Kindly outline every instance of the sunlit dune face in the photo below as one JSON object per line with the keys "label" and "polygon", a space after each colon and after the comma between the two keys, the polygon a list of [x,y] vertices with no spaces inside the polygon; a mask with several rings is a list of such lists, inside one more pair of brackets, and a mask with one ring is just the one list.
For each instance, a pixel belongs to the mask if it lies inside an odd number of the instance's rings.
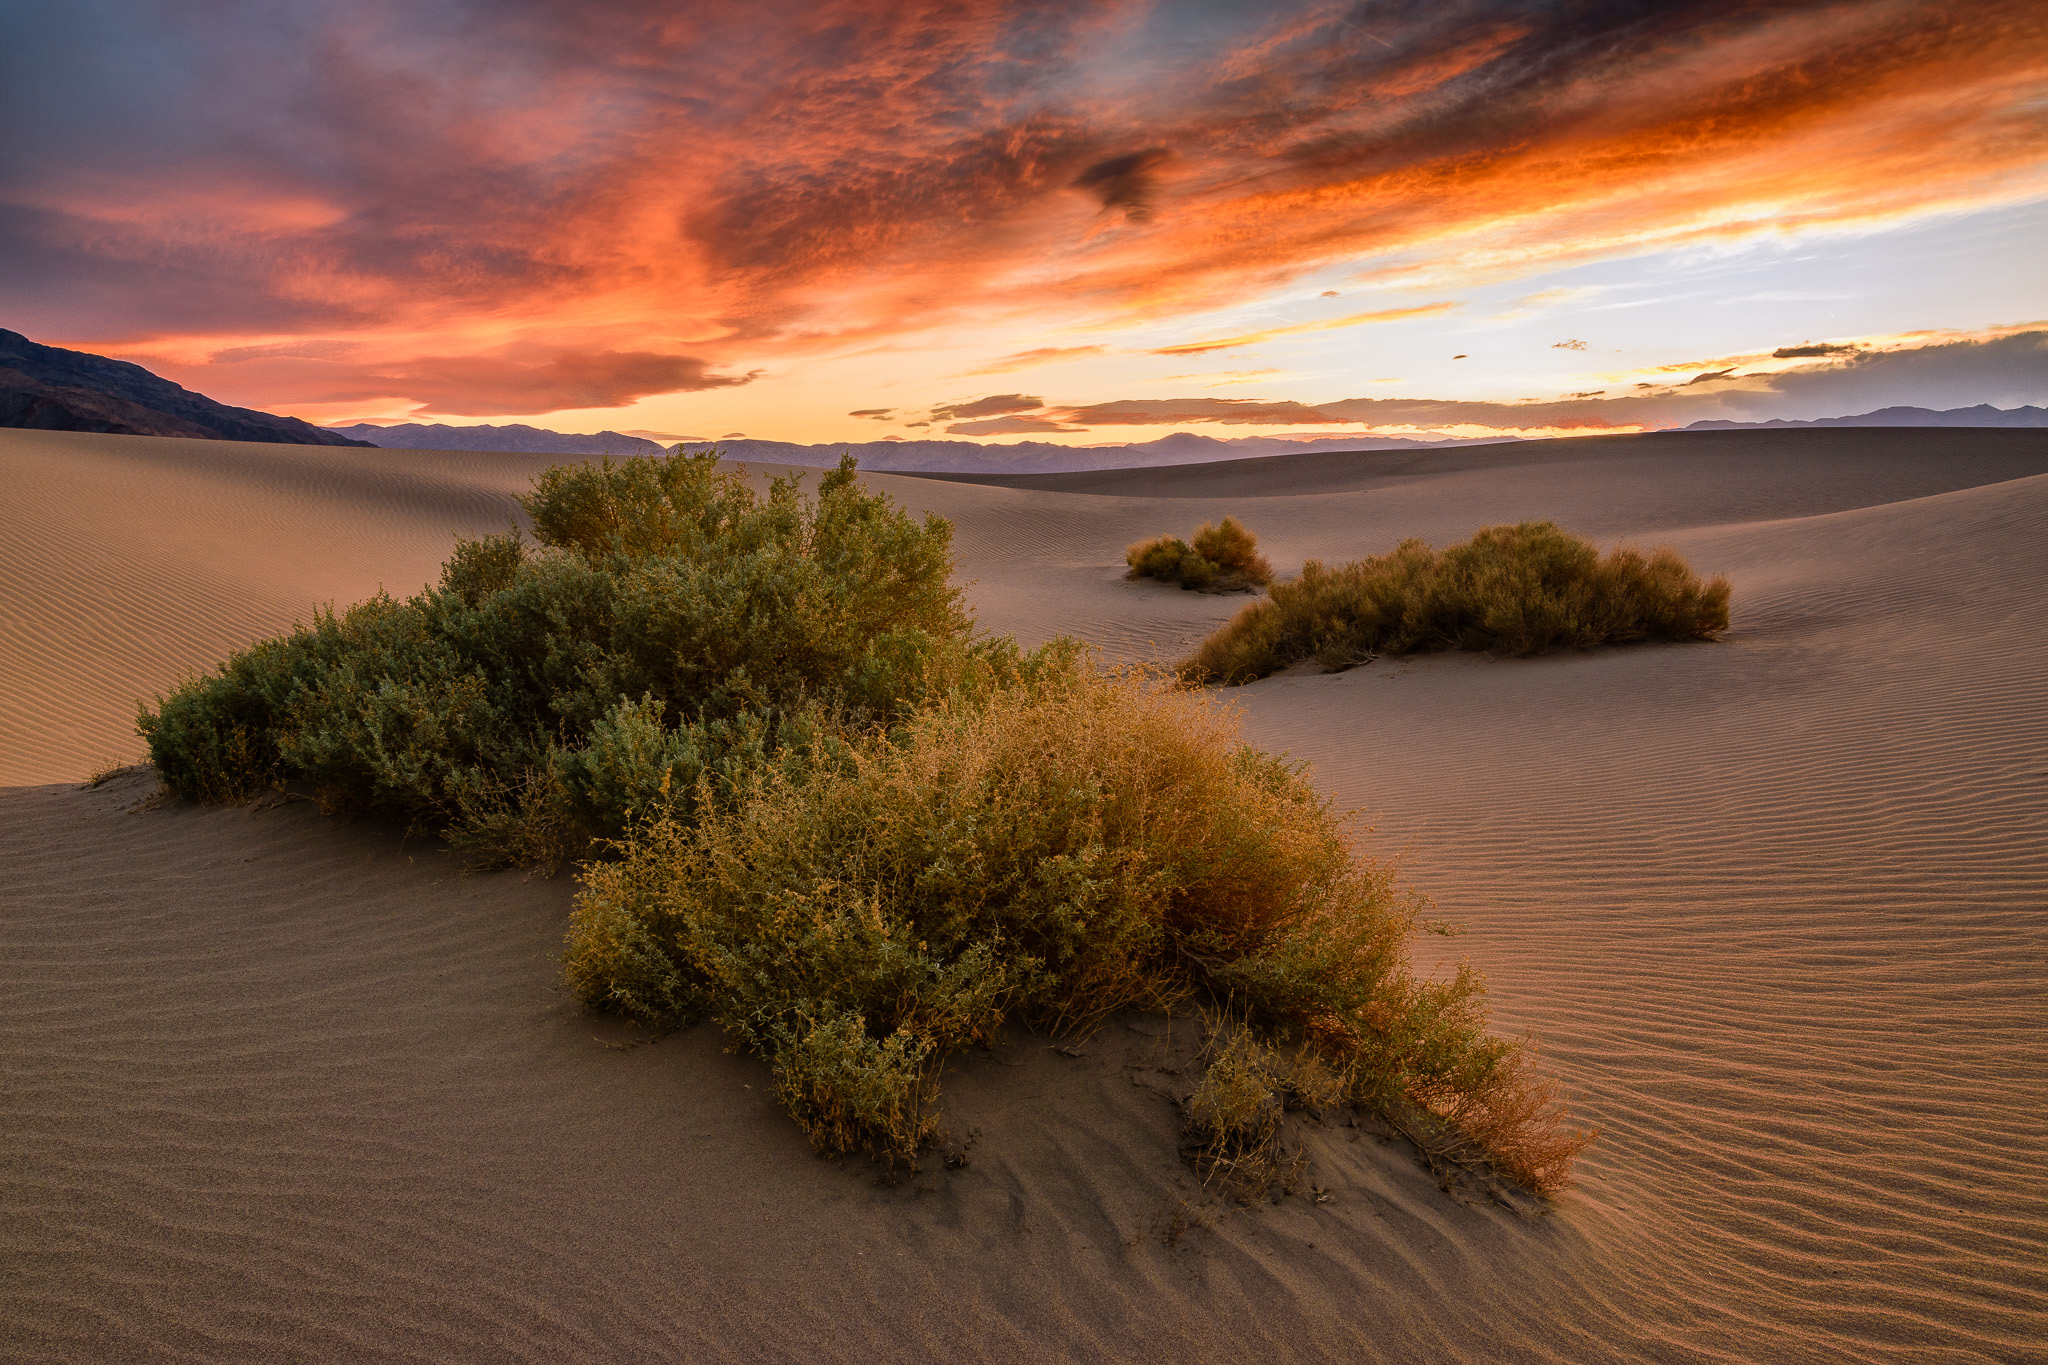
{"label": "sunlit dune face", "polygon": [[[521,382],[537,366],[568,376],[631,367],[608,356],[669,356],[678,392],[952,329],[981,337],[982,375],[1120,352],[1188,356],[1451,310],[1463,286],[1646,250],[1874,224],[2048,194],[2048,17],[2032,0],[1985,0],[1966,9],[1919,3],[1679,3],[1654,6],[1294,5],[1247,18],[1192,4],[1083,3],[531,3],[482,9],[354,0],[293,9],[293,23],[206,40],[198,19],[158,18],[94,57],[108,108],[73,90],[46,163],[31,153],[0,209],[29,296],[76,319],[63,339],[163,358],[347,338],[359,348],[215,362],[216,379],[248,401],[319,404],[372,393],[458,415],[534,411],[579,392],[596,405],[641,399],[662,365],[646,362],[631,383]],[[1230,331],[1193,315],[1252,303],[1332,266],[1352,270],[1364,307]],[[114,301],[108,280],[144,280]]]}

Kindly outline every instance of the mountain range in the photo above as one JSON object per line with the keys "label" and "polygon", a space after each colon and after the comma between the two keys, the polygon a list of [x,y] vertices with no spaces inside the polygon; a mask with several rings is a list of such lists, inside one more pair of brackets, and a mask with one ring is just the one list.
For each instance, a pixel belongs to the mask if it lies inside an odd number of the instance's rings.
{"label": "mountain range", "polygon": [[0,329],[0,427],[344,446],[368,444],[294,418],[226,405],[184,388],[130,362],[39,344],[16,332]]}
{"label": "mountain range", "polygon": [[654,441],[607,430],[592,434],[563,433],[522,424],[456,426],[444,424],[407,423],[394,425],[358,424],[326,428],[358,441],[388,448],[632,456],[664,454],[668,448]]}
{"label": "mountain range", "polygon": [[863,469],[874,471],[1004,474],[1063,473],[1103,469],[1182,465],[1320,450],[1416,450],[1496,442],[1513,438],[1419,440],[1393,437],[1337,437],[1300,440],[1270,437],[1218,438],[1179,431],[1149,442],[1082,447],[1032,441],[998,444],[959,440],[912,440],[805,444],[744,438],[680,443],[689,453],[714,448],[732,460],[809,466],[832,466],[844,454],[852,454]]}
{"label": "mountain range", "polygon": [[1684,430],[1730,430],[1817,427],[1978,427],[2029,428],[2048,427],[2048,408],[2033,406],[1999,409],[1986,403],[1968,407],[1944,410],[1907,406],[1893,406],[1861,414],[1809,420],[1774,419],[1760,422],[1740,422],[1729,420],[1703,420],[1692,423]]}

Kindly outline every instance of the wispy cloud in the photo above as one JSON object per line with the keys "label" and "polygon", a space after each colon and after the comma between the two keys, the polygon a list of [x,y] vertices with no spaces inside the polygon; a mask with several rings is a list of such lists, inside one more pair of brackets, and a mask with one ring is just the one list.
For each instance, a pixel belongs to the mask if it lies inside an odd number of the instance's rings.
{"label": "wispy cloud", "polygon": [[1098,344],[1067,347],[1043,347],[1007,355],[982,367],[963,372],[962,377],[988,376],[1047,365],[1067,362],[1107,354],[1109,347]]}
{"label": "wispy cloud", "polygon": [[1772,372],[1735,374],[1731,368],[1692,375],[1688,380],[1612,396],[1609,390],[1582,391],[1553,401],[1503,402],[1421,398],[1351,398],[1313,404],[1209,398],[1119,400],[1056,410],[1068,422],[1090,426],[1189,426],[1211,424],[1281,427],[1341,424],[1400,431],[1457,429],[1461,434],[1620,430],[1668,427],[1705,419],[1753,420],[1834,416],[1892,405],[1950,408],[1986,401],[2013,407],[2048,395],[2048,330],[2037,328],[1983,337],[1941,338],[1925,343],[1812,359]]}
{"label": "wispy cloud", "polygon": [[1441,314],[1459,307],[1456,302],[1438,302],[1425,305],[1378,310],[1340,317],[1279,326],[1230,337],[1153,348],[1152,355],[1189,356],[1254,345],[1288,336],[1337,330],[1366,325],[1392,322]]}

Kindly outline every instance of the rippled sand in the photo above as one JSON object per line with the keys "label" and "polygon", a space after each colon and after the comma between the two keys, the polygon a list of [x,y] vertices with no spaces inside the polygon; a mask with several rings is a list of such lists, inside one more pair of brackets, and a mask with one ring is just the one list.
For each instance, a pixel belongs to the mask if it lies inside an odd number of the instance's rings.
{"label": "rippled sand", "polygon": [[1735,585],[1735,628],[1721,644],[1645,647],[1518,661],[1461,656],[1284,675],[1236,692],[1252,738],[1304,760],[1466,932],[1446,946],[1487,969],[1502,1027],[1532,1030],[1600,1140],[1554,1213],[1534,1221],[1448,1199],[1400,1148],[1342,1127],[1313,1135],[1316,1179],[1333,1197],[1244,1211],[1205,1205],[1175,1160],[1163,1020],[1119,1021],[1072,1058],[1027,1038],[948,1076],[950,1126],[981,1131],[971,1166],[892,1187],[814,1158],[764,1090],[765,1073],[702,1028],[646,1047],[563,998],[554,959],[573,887],[509,876],[465,877],[432,847],[309,809],[126,811],[149,787],[145,771],[79,791],[85,771],[135,755],[133,700],[325,601],[432,577],[452,534],[499,529],[538,460],[5,432],[0,440],[0,798],[0,1354],[27,1359],[968,1359],[2033,1360],[2048,1332],[2048,624],[2048,441],[2036,432],[1821,432],[1705,434],[968,483],[879,475],[876,485],[956,518],[962,570],[986,627],[1034,639],[1071,630],[1124,657],[1174,656],[1239,603],[1119,579],[1124,543],[1235,511],[1285,570],[1534,514],[1606,541],[1668,542]]}

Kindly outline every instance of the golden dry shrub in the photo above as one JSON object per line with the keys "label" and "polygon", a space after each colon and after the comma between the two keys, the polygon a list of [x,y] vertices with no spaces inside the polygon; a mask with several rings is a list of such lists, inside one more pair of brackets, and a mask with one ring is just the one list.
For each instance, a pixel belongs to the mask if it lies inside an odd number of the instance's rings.
{"label": "golden dry shrub", "polygon": [[1647,555],[1629,546],[1619,546],[1603,558],[1592,544],[1546,521],[1486,527],[1468,541],[1439,552],[1413,538],[1382,555],[1333,567],[1310,560],[1297,580],[1277,585],[1206,639],[1178,670],[1189,679],[1228,684],[1250,681],[1311,658],[1330,668],[1347,668],[1376,656],[1452,649],[1491,651],[1518,655],[1636,640],[1711,640],[1728,628],[1730,589],[1725,577],[1702,580],[1672,549],[1660,548]]}
{"label": "golden dry shrub", "polygon": [[1171,535],[1134,543],[1124,552],[1130,578],[1150,578],[1179,585],[1184,589],[1217,592],[1251,591],[1272,583],[1272,566],[1257,550],[1256,536],[1230,515],[1218,523],[1205,523],[1196,533],[1191,544]]}
{"label": "golden dry shrub", "polygon": [[1261,588],[1270,583],[1273,576],[1270,562],[1257,551],[1257,538],[1232,516],[1225,516],[1220,523],[1205,523],[1194,536],[1191,548],[1216,566],[1220,573],[1235,576],[1247,584]]}
{"label": "golden dry shrub", "polygon": [[1229,1007],[1264,1044],[1313,1049],[1324,1081],[1339,1075],[1346,1098],[1374,1106],[1413,1101],[1449,1115],[1445,1100],[1493,1086],[1518,1046],[1485,1033],[1477,974],[1422,981],[1411,970],[1405,944],[1419,926],[1420,901],[1395,889],[1389,870],[1355,855],[1343,822],[1298,770],[1241,742],[1234,714],[1212,697],[1144,674],[1102,672],[1070,651],[1029,661],[1012,683],[937,703],[799,773],[770,765],[737,800],[703,803],[695,826],[658,814],[620,844],[621,860],[592,868],[574,916],[566,964],[579,996],[662,1025],[705,1013],[774,1067],[782,1098],[822,1151],[864,1150],[909,1161],[936,1130],[936,1076],[949,1050],[992,1039],[1011,1017],[1053,1030],[1088,1029],[1119,1008],[1200,1000]]}

